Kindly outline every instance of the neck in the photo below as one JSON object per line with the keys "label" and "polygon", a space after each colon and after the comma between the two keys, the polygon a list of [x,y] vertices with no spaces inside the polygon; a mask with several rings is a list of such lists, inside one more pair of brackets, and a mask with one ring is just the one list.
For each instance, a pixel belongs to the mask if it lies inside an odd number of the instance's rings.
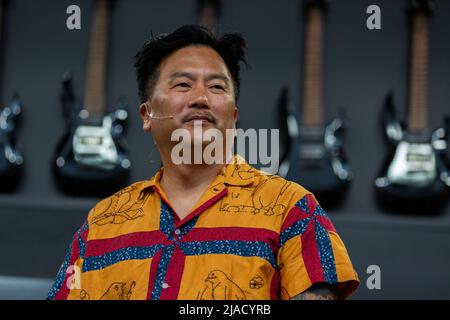
{"label": "neck", "polygon": [[175,165],[171,163],[167,165],[163,161],[164,167],[164,172],[161,180],[161,184],[166,193],[176,193],[181,192],[185,193],[191,191],[193,192],[205,190],[212,182],[223,167],[223,164],[209,165]]}
{"label": "neck", "polygon": [[161,153],[161,159],[164,167],[164,171],[161,180],[161,185],[165,191],[165,192],[176,193],[177,191],[185,193],[191,191],[193,192],[205,190],[212,182],[219,173],[221,169],[225,166],[225,162],[217,164],[175,164],[171,161],[170,154]]}

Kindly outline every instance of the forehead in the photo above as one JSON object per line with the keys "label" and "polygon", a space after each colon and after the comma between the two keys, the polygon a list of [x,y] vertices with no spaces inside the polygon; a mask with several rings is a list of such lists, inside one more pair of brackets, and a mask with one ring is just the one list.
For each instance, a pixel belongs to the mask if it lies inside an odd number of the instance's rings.
{"label": "forehead", "polygon": [[159,68],[160,78],[168,77],[175,72],[184,71],[209,74],[207,73],[222,73],[231,80],[231,77],[228,69],[222,57],[212,48],[205,46],[189,46],[177,50],[164,59]]}

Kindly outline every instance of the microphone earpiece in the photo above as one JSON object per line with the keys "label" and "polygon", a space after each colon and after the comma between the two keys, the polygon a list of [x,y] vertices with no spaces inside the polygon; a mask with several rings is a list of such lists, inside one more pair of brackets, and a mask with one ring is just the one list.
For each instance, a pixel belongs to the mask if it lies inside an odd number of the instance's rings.
{"label": "microphone earpiece", "polygon": [[149,112],[147,103],[145,102],[144,104],[146,109],[146,113],[149,117],[153,117],[153,110],[150,114]]}
{"label": "microphone earpiece", "polygon": [[149,112],[148,107],[148,105],[145,101],[146,112],[149,117],[153,119],[159,120],[160,119],[172,119],[175,117],[173,116],[167,116],[157,117],[153,115],[153,109],[152,112]]}

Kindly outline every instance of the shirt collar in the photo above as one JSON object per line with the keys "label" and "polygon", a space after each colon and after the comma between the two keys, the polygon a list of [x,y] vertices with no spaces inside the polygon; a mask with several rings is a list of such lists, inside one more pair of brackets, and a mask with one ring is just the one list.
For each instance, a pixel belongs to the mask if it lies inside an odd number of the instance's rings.
{"label": "shirt collar", "polygon": [[[255,177],[256,169],[249,165],[244,158],[237,154],[232,157],[231,161],[222,168],[215,180],[218,179],[226,185],[237,186],[248,186],[253,184]],[[149,180],[145,181],[142,185],[142,190],[159,186],[159,184],[164,168],[162,168]]]}

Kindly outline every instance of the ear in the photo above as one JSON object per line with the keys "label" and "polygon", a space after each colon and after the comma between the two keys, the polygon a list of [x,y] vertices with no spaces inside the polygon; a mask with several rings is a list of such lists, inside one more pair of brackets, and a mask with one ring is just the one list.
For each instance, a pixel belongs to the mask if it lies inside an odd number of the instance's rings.
{"label": "ear", "polygon": [[234,116],[234,120],[235,128],[237,123],[239,110],[237,106],[234,108],[234,113],[233,118]]}
{"label": "ear", "polygon": [[143,122],[143,130],[146,132],[151,132],[151,119],[148,114],[149,110],[147,113],[147,107],[149,103],[147,102],[143,102],[139,107],[139,111],[141,118]]}

